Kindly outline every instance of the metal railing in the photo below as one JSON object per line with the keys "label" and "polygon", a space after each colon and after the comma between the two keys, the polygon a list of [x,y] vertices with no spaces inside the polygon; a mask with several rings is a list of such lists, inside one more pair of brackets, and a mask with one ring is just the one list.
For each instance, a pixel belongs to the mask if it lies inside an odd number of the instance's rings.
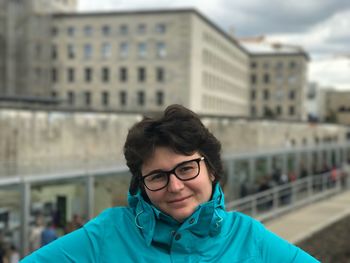
{"label": "metal railing", "polygon": [[261,221],[265,221],[276,217],[283,213],[285,213],[299,207],[316,201],[350,188],[347,174],[341,170],[336,170],[311,176],[288,183],[274,187],[268,190],[233,201],[226,204],[226,210],[235,210],[249,215]]}

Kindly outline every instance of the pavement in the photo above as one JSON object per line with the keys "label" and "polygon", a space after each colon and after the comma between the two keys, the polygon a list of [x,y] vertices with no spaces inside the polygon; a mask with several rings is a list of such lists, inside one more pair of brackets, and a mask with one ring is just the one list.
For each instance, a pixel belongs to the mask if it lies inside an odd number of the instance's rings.
{"label": "pavement", "polygon": [[273,232],[292,243],[298,243],[306,239],[321,230],[349,215],[350,215],[350,190],[338,194],[297,209],[272,220],[265,222],[265,226]]}

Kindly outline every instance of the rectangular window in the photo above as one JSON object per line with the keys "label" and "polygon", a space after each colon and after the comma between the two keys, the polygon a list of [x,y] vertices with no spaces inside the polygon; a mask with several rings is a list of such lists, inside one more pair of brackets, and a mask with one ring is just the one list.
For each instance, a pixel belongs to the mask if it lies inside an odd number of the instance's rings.
{"label": "rectangular window", "polygon": [[105,67],[103,68],[102,69],[102,82],[108,82],[109,80],[109,68]]}
{"label": "rectangular window", "polygon": [[270,80],[269,74],[265,73],[267,74],[264,74],[264,83],[267,84],[271,81]]}
{"label": "rectangular window", "polygon": [[156,68],[156,78],[157,82],[164,82],[165,78],[164,68],[160,67]]}
{"label": "rectangular window", "polygon": [[72,83],[73,82],[75,81],[75,72],[74,68],[68,68],[67,71],[67,76],[68,74],[67,78],[68,82]]}
{"label": "rectangular window", "polygon": [[289,93],[289,98],[290,100],[294,100],[295,98],[295,91],[294,90],[290,90]]}
{"label": "rectangular window", "polygon": [[141,58],[145,58],[147,55],[147,46],[145,42],[142,42],[138,44],[138,56]]}
{"label": "rectangular window", "polygon": [[282,115],[282,107],[279,105],[277,105],[276,108],[276,114],[278,115]]}
{"label": "rectangular window", "polygon": [[52,27],[51,30],[51,36],[55,37],[56,36],[57,36],[59,31],[57,27]]}
{"label": "rectangular window", "polygon": [[146,25],[144,24],[139,24],[137,28],[137,33],[140,34],[145,34],[146,32]]}
{"label": "rectangular window", "polygon": [[253,106],[251,106],[251,116],[255,117],[256,115],[256,108],[253,104]]}
{"label": "rectangular window", "polygon": [[75,93],[71,91],[68,91],[67,94],[67,101],[69,105],[74,105],[75,103]]}
{"label": "rectangular window", "polygon": [[84,69],[84,76],[85,82],[91,82],[92,80],[92,68],[88,68],[90,67]]}
{"label": "rectangular window", "polygon": [[251,100],[255,100],[256,98],[256,90],[251,90]]}
{"label": "rectangular window", "polygon": [[56,68],[52,68],[51,71],[51,79],[52,83],[56,83],[57,81],[57,69]]}
{"label": "rectangular window", "polygon": [[102,35],[105,36],[109,36],[111,33],[110,27],[108,25],[104,25],[102,28]]}
{"label": "rectangular window", "polygon": [[138,70],[138,81],[140,82],[144,82],[146,79],[146,69],[143,67],[139,67]]}
{"label": "rectangular window", "polygon": [[251,65],[252,70],[253,69],[257,68],[257,63],[255,62],[251,62],[250,67]]}
{"label": "rectangular window", "polygon": [[51,48],[51,58],[54,60],[56,60],[58,56],[57,51],[57,46],[56,45],[52,45]]}
{"label": "rectangular window", "polygon": [[257,80],[257,78],[255,74],[252,74],[251,77],[251,84],[256,84]]}
{"label": "rectangular window", "polygon": [[166,25],[162,23],[159,23],[158,25],[157,23],[155,29],[156,33],[163,34],[167,33],[166,32]]}
{"label": "rectangular window", "polygon": [[290,106],[289,109],[289,115],[292,116],[295,114],[295,110],[294,106]]}
{"label": "rectangular window", "polygon": [[103,43],[101,49],[101,55],[103,59],[106,59],[110,57],[111,55],[111,45],[108,43]]}
{"label": "rectangular window", "polygon": [[121,91],[119,95],[120,95],[120,103],[122,106],[126,106],[127,102],[127,95],[126,91]]}
{"label": "rectangular window", "polygon": [[156,53],[157,57],[162,58],[166,57],[167,53],[166,48],[166,46],[164,42],[157,42],[156,45]]}
{"label": "rectangular window", "polygon": [[120,51],[119,53],[121,58],[125,58],[128,57],[129,47],[127,42],[123,42],[121,43],[120,44]]}
{"label": "rectangular window", "polygon": [[103,91],[101,95],[102,105],[106,107],[107,106],[109,105],[109,93],[107,91]]}
{"label": "rectangular window", "polygon": [[84,96],[85,104],[86,106],[90,106],[91,104],[91,100],[92,100],[91,96],[91,92],[87,91],[85,93],[84,91]]}
{"label": "rectangular window", "polygon": [[86,37],[91,36],[92,36],[92,27],[88,25],[86,26],[85,26],[83,30],[84,30],[84,36],[88,36]]}
{"label": "rectangular window", "polygon": [[263,95],[264,93],[263,97],[264,95],[264,100],[269,100],[269,94],[270,96],[269,90],[264,90],[264,91]]}
{"label": "rectangular window", "polygon": [[128,33],[128,26],[124,24],[120,26],[120,34],[123,35],[127,35]]}
{"label": "rectangular window", "polygon": [[139,91],[137,94],[137,99],[138,103],[140,106],[144,106],[145,102],[145,95],[144,91]]}
{"label": "rectangular window", "polygon": [[157,91],[156,96],[156,102],[158,106],[162,106],[164,103],[164,95],[163,91]]}
{"label": "rectangular window", "polygon": [[120,82],[127,82],[128,78],[128,72],[126,67],[121,67],[120,70],[119,74],[119,78]]}
{"label": "rectangular window", "polygon": [[91,44],[85,44],[84,47],[84,59],[90,59],[92,56],[92,48]]}
{"label": "rectangular window", "polygon": [[67,55],[69,59],[74,59],[75,57],[75,48],[73,44],[68,44],[67,47],[67,53],[68,53]]}
{"label": "rectangular window", "polygon": [[75,28],[72,26],[71,26],[67,28],[67,32],[68,36],[73,37],[75,34]]}

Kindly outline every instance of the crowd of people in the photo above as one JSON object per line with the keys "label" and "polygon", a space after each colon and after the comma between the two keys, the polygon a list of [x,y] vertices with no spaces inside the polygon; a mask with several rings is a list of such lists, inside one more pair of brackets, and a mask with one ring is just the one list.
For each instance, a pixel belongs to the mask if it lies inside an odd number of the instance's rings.
{"label": "crowd of people", "polygon": [[10,243],[10,242],[5,241],[5,240],[4,236],[2,232],[0,232],[0,263],[18,263],[20,258],[19,252],[18,251],[15,245]]}

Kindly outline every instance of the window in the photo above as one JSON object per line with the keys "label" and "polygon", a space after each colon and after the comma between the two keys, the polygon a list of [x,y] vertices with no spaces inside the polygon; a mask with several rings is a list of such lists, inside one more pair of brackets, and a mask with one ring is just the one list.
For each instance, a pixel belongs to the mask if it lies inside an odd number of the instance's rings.
{"label": "window", "polygon": [[122,58],[126,58],[128,55],[129,47],[127,42],[124,42],[120,43],[120,57]]}
{"label": "window", "polygon": [[283,62],[279,61],[278,63],[277,61],[275,68],[277,69],[275,70],[279,70],[278,71],[283,69]]}
{"label": "window", "polygon": [[156,69],[156,78],[157,82],[164,82],[165,79],[164,74],[165,76],[164,72],[164,68],[160,67],[159,67],[157,68]]}
{"label": "window", "polygon": [[84,96],[85,104],[86,106],[90,106],[91,104],[91,100],[92,100],[91,96],[91,92],[87,91],[85,93],[84,91]]}
{"label": "window", "polygon": [[256,90],[252,90],[251,93],[251,100],[255,100],[256,98]]}
{"label": "window", "polygon": [[38,42],[35,46],[35,51],[34,49],[35,55],[35,57],[38,59],[41,57],[42,49],[40,44]]}
{"label": "window", "polygon": [[145,96],[144,91],[139,91],[137,94],[137,100],[139,105],[142,106],[145,104]]}
{"label": "window", "polygon": [[294,100],[295,98],[295,90],[290,90],[289,93],[289,98],[290,100]]}
{"label": "window", "polygon": [[295,110],[294,106],[290,106],[289,109],[289,115],[292,116],[295,114]]}
{"label": "window", "polygon": [[108,43],[103,43],[101,49],[101,53],[102,53],[101,55],[103,59],[106,59],[110,57],[111,55],[111,45]]}
{"label": "window", "polygon": [[142,34],[146,33],[146,25],[144,24],[139,24],[137,28],[137,33]]}
{"label": "window", "polygon": [[253,106],[251,106],[251,116],[255,117],[256,115],[256,108],[253,104]]}
{"label": "window", "polygon": [[140,82],[144,82],[146,79],[146,69],[143,67],[139,67],[138,70],[138,81]]}
{"label": "window", "polygon": [[255,74],[252,74],[251,77],[251,84],[256,84],[257,80],[257,78]]}
{"label": "window", "polygon": [[74,59],[75,57],[75,49],[73,44],[68,44],[67,46],[67,50],[68,54],[67,54],[69,59]]}
{"label": "window", "polygon": [[67,101],[69,105],[74,105],[75,103],[75,93],[71,91],[68,91],[67,94]]}
{"label": "window", "polygon": [[156,102],[158,106],[162,106],[164,103],[164,93],[161,91],[157,91],[156,96]]}
{"label": "window", "polygon": [[271,81],[270,80],[269,74],[265,73],[264,76],[264,83],[267,84]]}
{"label": "window", "polygon": [[75,28],[71,26],[67,28],[67,32],[68,36],[73,37],[75,34]]}
{"label": "window", "polygon": [[141,59],[142,58],[146,57],[147,53],[147,46],[145,42],[142,42],[138,44],[138,55]]}
{"label": "window", "polygon": [[51,93],[51,97],[54,99],[58,98],[57,97],[57,92],[56,91],[52,91]]}
{"label": "window", "polygon": [[128,33],[128,26],[124,24],[125,25],[121,25],[120,28],[120,34],[123,35],[127,35]]}
{"label": "window", "polygon": [[104,91],[103,93],[102,91],[101,98],[102,102],[101,100],[103,106],[105,106],[105,107],[109,105],[109,93],[106,91]]}
{"label": "window", "polygon": [[84,35],[87,36],[91,36],[92,34],[92,27],[88,25],[84,27]]}
{"label": "window", "polygon": [[264,91],[263,95],[264,93],[263,97],[264,95],[264,100],[268,100],[269,98],[269,94],[270,96],[269,91],[270,90],[264,90]]}
{"label": "window", "polygon": [[251,65],[250,65],[252,69],[258,68],[257,67],[257,63],[255,62],[251,62]]}
{"label": "window", "polygon": [[84,47],[84,59],[90,59],[92,56],[92,48],[91,44],[85,44]]}
{"label": "window", "polygon": [[269,65],[270,66],[268,62],[264,62],[263,67],[265,70],[269,69]]}
{"label": "window", "polygon": [[126,91],[122,91],[119,93],[120,97],[120,103],[123,107],[124,106],[127,104],[127,95]]}
{"label": "window", "polygon": [[73,81],[74,83],[75,77],[75,72],[74,68],[68,68],[67,71],[68,77],[67,75],[68,82],[72,83]]}
{"label": "window", "polygon": [[126,82],[128,79],[128,72],[126,67],[121,67],[120,70],[119,74],[119,78],[120,82]]}
{"label": "window", "polygon": [[104,25],[102,28],[102,35],[105,36],[109,36],[111,32],[110,27],[108,25]]}
{"label": "window", "polygon": [[57,69],[56,68],[52,68],[51,71],[51,79],[52,83],[56,83],[57,81]]}
{"label": "window", "polygon": [[297,65],[295,61],[290,61],[289,66],[290,69],[295,69]]}
{"label": "window", "polygon": [[276,114],[278,115],[282,115],[282,107],[279,105],[277,105],[276,108]]}
{"label": "window", "polygon": [[156,33],[163,34],[167,33],[166,32],[166,25],[162,23],[158,23],[160,24],[156,24],[155,29]]}
{"label": "window", "polygon": [[51,48],[51,58],[54,60],[56,60],[58,56],[57,51],[57,46],[56,45],[52,45]]}
{"label": "window", "polygon": [[166,57],[167,53],[166,50],[166,46],[164,42],[157,42],[156,45],[156,53],[157,57],[162,58]]}
{"label": "window", "polygon": [[86,82],[91,82],[92,80],[92,69],[88,67],[89,68],[85,68],[84,71],[84,77]]}
{"label": "window", "polygon": [[57,36],[58,35],[58,31],[59,31],[57,27],[53,27],[52,29],[51,27],[51,36]]}
{"label": "window", "polygon": [[108,82],[109,80],[109,68],[105,67],[103,68],[102,69],[102,82]]}

